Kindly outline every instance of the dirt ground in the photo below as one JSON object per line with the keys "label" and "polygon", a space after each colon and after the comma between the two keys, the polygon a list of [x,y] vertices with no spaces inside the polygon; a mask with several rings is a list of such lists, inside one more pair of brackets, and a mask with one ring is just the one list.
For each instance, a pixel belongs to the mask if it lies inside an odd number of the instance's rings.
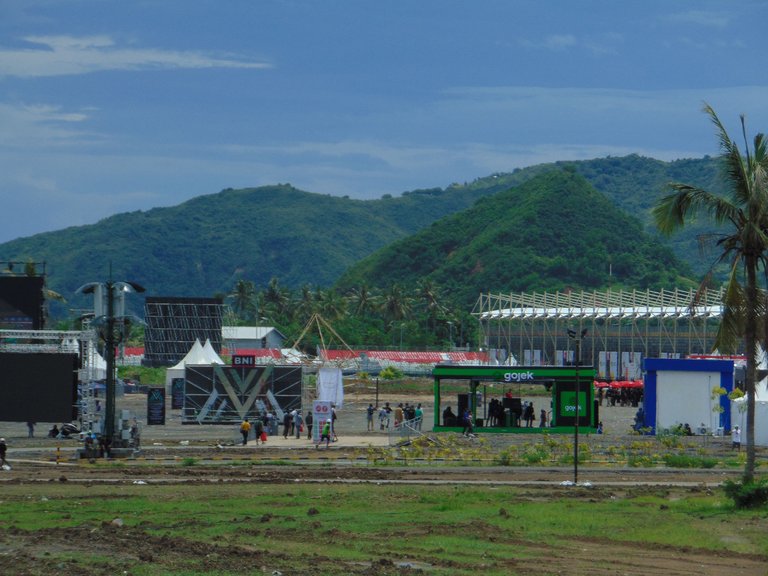
{"label": "dirt ground", "polygon": [[[36,437],[28,438],[24,424],[0,423],[0,432],[8,441],[12,470],[0,472],[0,486],[9,487],[42,482],[182,484],[233,482],[264,483],[328,482],[381,483],[515,485],[525,498],[571,497],[590,501],[607,497],[633,497],[639,494],[662,491],[671,498],[684,498],[687,494],[709,490],[727,478],[737,478],[739,471],[654,469],[596,466],[580,468],[580,486],[567,486],[574,471],[570,468],[461,467],[435,463],[415,467],[373,466],[364,459],[367,446],[389,446],[387,432],[366,432],[365,409],[372,397],[349,397],[339,412],[339,441],[326,450],[317,448],[305,439],[271,437],[265,446],[237,446],[237,427],[182,426],[177,412],[169,411],[165,426],[142,427],[142,452],[130,455],[119,467],[74,458],[79,443],[41,438],[48,424],[38,424]],[[98,531],[90,527],[39,530],[30,533],[5,526],[0,531],[0,574],[37,575],[65,574],[69,576],[112,574],[122,557],[128,565],[137,562],[156,564],[156,568],[176,569],[182,560],[203,570],[236,574],[359,574],[376,575],[429,573],[430,569],[447,566],[382,558],[363,564],[340,565],[324,557],[312,558],[312,571],[276,570],[291,563],[278,552],[150,535],[135,527],[104,525]],[[508,573],[523,575],[675,575],[747,576],[768,575],[768,556],[712,551],[688,547],[649,546],[597,537],[564,539],[556,544],[520,543],[537,561],[508,560]],[[607,431],[603,437],[582,437],[582,443],[620,441],[627,433],[636,409],[629,407],[605,408],[601,415]],[[76,552],[83,541],[110,559],[102,570],[75,562],[53,564],[47,557],[51,550]],[[118,399],[118,410],[129,409],[141,420],[146,411],[146,396],[138,395]],[[729,449],[727,438],[690,438],[705,450],[716,452]],[[472,530],[490,541],[498,537],[491,525],[473,525]],[[425,404],[427,422],[432,422],[431,398],[406,399]],[[520,435],[494,435],[497,443],[520,442]],[[184,458],[193,458],[206,466],[180,466]],[[140,547],[125,548],[126,538],[142,543]],[[274,460],[293,460],[293,466],[269,464]],[[252,466],[242,466],[242,459],[255,460]],[[468,527],[456,526],[457,533]],[[762,515],[754,521],[766,522]]]}

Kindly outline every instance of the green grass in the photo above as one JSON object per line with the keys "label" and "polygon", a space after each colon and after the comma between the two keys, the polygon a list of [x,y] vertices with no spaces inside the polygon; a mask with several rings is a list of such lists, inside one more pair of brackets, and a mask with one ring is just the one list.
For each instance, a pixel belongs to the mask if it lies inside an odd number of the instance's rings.
{"label": "green grass", "polygon": [[[672,497],[663,489],[649,494],[618,494],[604,490],[568,489],[548,491],[476,486],[435,486],[300,484],[254,484],[230,485],[149,485],[89,486],[60,484],[8,485],[3,490],[0,536],[7,546],[20,531],[85,528],[93,531],[119,517],[134,539],[137,533],[167,541],[167,547],[175,547],[179,542],[244,548],[274,554],[269,565],[279,566],[289,558],[298,563],[291,573],[325,573],[323,567],[313,572],[318,555],[332,564],[367,562],[382,558],[407,558],[429,562],[431,574],[476,574],[476,567],[483,565],[483,574],[510,574],[506,559],[535,557],[540,545],[559,546],[568,539],[597,538],[607,541],[633,542],[767,555],[768,514],[736,510],[722,492],[693,491]],[[224,563],[203,571],[195,567],[195,558],[158,560],[157,554],[152,562],[131,558],[128,572],[138,576],[241,573]],[[77,562],[99,564],[106,557],[102,546],[83,547]],[[49,553],[49,561],[71,561],[68,551]],[[723,541],[720,535],[738,533],[737,543]]]}

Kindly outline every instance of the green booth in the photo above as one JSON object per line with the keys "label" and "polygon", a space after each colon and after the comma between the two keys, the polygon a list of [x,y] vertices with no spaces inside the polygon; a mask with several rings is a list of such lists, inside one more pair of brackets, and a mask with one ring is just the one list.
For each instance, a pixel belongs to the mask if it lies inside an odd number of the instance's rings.
{"label": "green booth", "polygon": [[[464,428],[461,416],[464,410],[469,410],[473,418],[475,432],[498,433],[573,433],[576,422],[576,400],[578,396],[578,429],[588,433],[594,431],[599,421],[598,404],[594,397],[594,366],[461,366],[438,363],[433,369],[434,385],[434,431],[460,431]],[[522,420],[522,386],[540,385],[550,392],[552,396],[542,396],[536,409],[534,427],[526,427]],[[539,411],[543,408],[548,412],[547,427],[539,428]]]}

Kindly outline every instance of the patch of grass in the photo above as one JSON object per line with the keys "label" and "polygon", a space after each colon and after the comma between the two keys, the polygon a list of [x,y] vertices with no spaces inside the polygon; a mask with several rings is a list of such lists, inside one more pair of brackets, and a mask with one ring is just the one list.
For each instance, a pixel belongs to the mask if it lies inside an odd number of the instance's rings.
{"label": "patch of grass", "polygon": [[[5,485],[0,539],[19,539],[24,532],[58,529],[65,533],[81,529],[100,540],[83,542],[79,555],[80,566],[105,559],[105,525],[120,517],[125,527],[111,529],[121,550],[120,569],[136,575],[227,574],[281,565],[283,573],[344,573],[344,569],[318,568],[319,558],[337,566],[386,558],[410,558],[431,564],[431,575],[475,575],[481,566],[484,574],[510,574],[509,559],[537,558],[543,545],[559,546],[569,539],[590,539],[733,551],[733,544],[722,540],[720,534],[739,533],[739,550],[751,554],[768,554],[763,534],[768,528],[768,518],[735,509],[721,491],[696,491],[675,500],[664,490],[625,497],[606,489],[549,490],[483,486],[430,485],[260,484],[90,486],[58,484]],[[141,533],[156,540],[162,549],[184,551],[183,565],[158,552],[142,561],[142,553],[125,553],[126,540],[144,542]],[[238,557],[258,555],[258,563],[236,570],[224,562],[227,550]]]}
{"label": "patch of grass", "polygon": [[715,467],[718,463],[718,459],[710,457],[698,456],[692,456],[685,454],[666,454],[664,457],[664,462],[668,467],[677,468],[701,468],[710,469]]}

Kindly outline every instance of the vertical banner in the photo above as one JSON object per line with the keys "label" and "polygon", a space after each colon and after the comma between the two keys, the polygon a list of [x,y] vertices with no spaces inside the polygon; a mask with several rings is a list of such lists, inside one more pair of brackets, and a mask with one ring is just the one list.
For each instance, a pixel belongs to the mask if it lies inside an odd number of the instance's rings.
{"label": "vertical banner", "polygon": [[609,377],[612,381],[620,377],[618,362],[618,351],[608,351],[610,365],[609,366]]}
{"label": "vertical banner", "polygon": [[602,379],[608,379],[608,368],[607,366],[608,362],[607,355],[605,351],[599,351],[598,356],[598,365],[597,376]]}
{"label": "vertical banner", "polygon": [[173,378],[171,388],[171,409],[182,409],[184,404],[184,394],[185,378]]}
{"label": "vertical banner", "polygon": [[313,443],[318,444],[320,441],[323,427],[327,421],[332,419],[332,409],[331,402],[316,400],[313,403],[313,424],[312,437]]}
{"label": "vertical banner", "polygon": [[162,388],[150,388],[147,397],[147,425],[165,425],[165,416],[166,406],[165,391],[164,387]]}

